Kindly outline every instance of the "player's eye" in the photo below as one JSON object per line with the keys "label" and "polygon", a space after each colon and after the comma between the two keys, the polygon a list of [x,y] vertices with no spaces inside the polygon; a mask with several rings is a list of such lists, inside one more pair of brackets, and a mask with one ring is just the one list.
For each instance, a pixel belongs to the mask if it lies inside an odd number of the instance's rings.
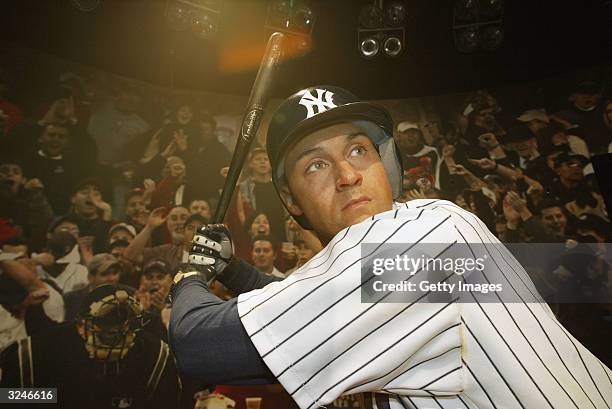
{"label": "player's eye", "polygon": [[367,149],[363,146],[362,145],[358,145],[354,147],[353,147],[350,152],[350,156],[362,156],[366,153]]}
{"label": "player's eye", "polygon": [[321,161],[322,160],[318,160],[313,162],[306,168],[306,173],[310,173],[318,171],[322,169],[326,166],[325,162]]}

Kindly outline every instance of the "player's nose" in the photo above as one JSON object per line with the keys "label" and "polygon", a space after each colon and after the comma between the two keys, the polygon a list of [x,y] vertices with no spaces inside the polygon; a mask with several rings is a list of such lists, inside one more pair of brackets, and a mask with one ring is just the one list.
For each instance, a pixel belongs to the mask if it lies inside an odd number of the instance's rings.
{"label": "player's nose", "polygon": [[353,166],[350,162],[346,161],[341,161],[336,163],[336,186],[338,190],[342,190],[348,187],[356,185],[360,185],[362,181],[362,176],[360,172],[356,169]]}

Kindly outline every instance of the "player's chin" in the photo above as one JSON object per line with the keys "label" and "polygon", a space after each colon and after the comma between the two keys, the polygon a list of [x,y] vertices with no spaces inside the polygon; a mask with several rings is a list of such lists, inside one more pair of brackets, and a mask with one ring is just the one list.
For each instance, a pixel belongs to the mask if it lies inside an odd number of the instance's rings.
{"label": "player's chin", "polygon": [[364,206],[358,208],[350,209],[346,209],[342,212],[346,227],[352,225],[357,224],[367,219],[372,217],[376,212],[369,206]]}

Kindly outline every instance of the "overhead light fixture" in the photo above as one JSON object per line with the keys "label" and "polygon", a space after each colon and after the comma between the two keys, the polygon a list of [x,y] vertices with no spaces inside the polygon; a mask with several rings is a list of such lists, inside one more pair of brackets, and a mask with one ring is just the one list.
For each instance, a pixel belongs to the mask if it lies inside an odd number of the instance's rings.
{"label": "overhead light fixture", "polygon": [[166,16],[169,26],[173,29],[179,31],[185,30],[188,27],[189,15],[190,10],[186,6],[181,3],[176,2],[168,3],[166,10]]}
{"label": "overhead light fixture", "polygon": [[384,12],[385,22],[388,26],[393,27],[400,27],[405,24],[406,16],[406,7],[403,1],[397,0],[393,0],[386,5]]}
{"label": "overhead light fixture", "polygon": [[173,29],[179,31],[189,30],[196,35],[205,38],[211,38],[215,36],[219,29],[220,15],[220,0],[169,0],[166,5],[165,15],[169,25]]}
{"label": "overhead light fixture", "polygon": [[457,37],[457,47],[459,51],[467,53],[476,51],[480,45],[480,38],[479,31],[477,27],[466,27],[460,31]]}
{"label": "overhead light fixture", "polygon": [[190,14],[190,28],[193,33],[200,36],[205,37],[210,37],[218,30],[217,23],[210,13],[199,10],[192,10]]}
{"label": "overhead light fixture", "polygon": [[500,48],[503,42],[504,37],[503,22],[504,0],[455,0],[453,15],[453,31],[455,43],[457,50],[464,53],[472,53],[480,50],[487,51],[494,51]]}
{"label": "overhead light fixture", "polygon": [[83,12],[90,12],[94,10],[100,6],[101,2],[101,0],[71,0],[71,3],[79,10]]}
{"label": "overhead light fixture", "polygon": [[490,19],[494,19],[499,18],[502,11],[503,5],[503,0],[481,0],[481,13],[484,18]]}
{"label": "overhead light fixture", "polygon": [[315,20],[315,14],[308,1],[304,0],[272,0],[269,5],[265,28],[266,28],[266,39],[272,32],[279,31],[285,33],[287,38],[284,54],[294,56],[306,54],[312,47],[312,36]]}
{"label": "overhead light fixture", "polygon": [[363,7],[360,13],[359,20],[360,25],[365,28],[372,29],[381,27],[383,24],[383,12],[381,8],[376,5],[368,5]]}
{"label": "overhead light fixture", "polygon": [[391,35],[386,38],[384,42],[383,47],[385,54],[390,57],[395,57],[401,54],[403,48],[403,44],[401,39],[397,36]]}
{"label": "overhead light fixture", "polygon": [[305,33],[310,33],[314,22],[314,17],[312,9],[305,3],[300,3],[295,9],[292,15],[291,22],[292,27],[297,31]]}
{"label": "overhead light fixture", "polygon": [[491,51],[495,50],[500,47],[503,41],[503,30],[501,26],[495,25],[491,25],[485,27],[481,29],[482,46],[484,50]]}
{"label": "overhead light fixture", "polygon": [[454,10],[454,15],[455,21],[463,23],[477,22],[479,11],[479,0],[456,0]]}
{"label": "overhead light fixture", "polygon": [[361,42],[360,49],[362,55],[367,58],[372,58],[379,54],[380,48],[380,43],[378,39],[374,37],[367,37]]}
{"label": "overhead light fixture", "polygon": [[407,16],[407,10],[404,0],[375,0],[373,4],[365,5],[361,10],[359,16],[358,39],[358,49],[362,57],[369,59],[382,55],[389,57],[397,57],[403,53],[405,48],[405,27]]}

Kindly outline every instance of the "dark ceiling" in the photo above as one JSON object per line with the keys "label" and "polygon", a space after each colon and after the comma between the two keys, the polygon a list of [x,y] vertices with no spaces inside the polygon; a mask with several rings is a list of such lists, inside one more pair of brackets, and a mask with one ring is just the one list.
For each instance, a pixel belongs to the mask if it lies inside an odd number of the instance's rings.
{"label": "dark ceiling", "polygon": [[[458,92],[505,83],[542,78],[610,62],[612,45],[610,1],[505,0],[505,41],[502,48],[495,52],[465,55],[455,51],[452,34],[452,0],[408,0],[407,51],[397,60],[381,59],[373,61],[362,60],[357,51],[357,17],[362,6],[373,0],[321,0],[310,2],[316,16],[313,37],[314,48],[309,55],[284,64],[273,93],[280,97],[307,85],[329,83],[345,87],[366,98],[393,98]],[[1,39],[111,72],[161,85],[242,95],[248,94],[258,66],[239,72],[225,72],[219,68],[219,54],[234,56],[262,46],[265,37],[264,26],[268,0],[223,0],[222,26],[217,41],[207,41],[187,33],[178,33],[168,27],[164,18],[165,1],[139,0],[102,0],[102,5],[92,12],[79,12],[68,0],[15,0],[4,2],[0,19]]]}

